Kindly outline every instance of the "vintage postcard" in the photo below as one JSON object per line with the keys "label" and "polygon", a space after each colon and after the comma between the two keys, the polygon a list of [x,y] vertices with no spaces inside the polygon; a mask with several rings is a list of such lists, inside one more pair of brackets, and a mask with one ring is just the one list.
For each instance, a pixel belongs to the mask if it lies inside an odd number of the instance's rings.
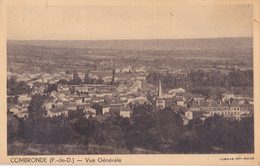
{"label": "vintage postcard", "polygon": [[1,0],[0,4],[1,18],[0,26],[1,34],[1,106],[0,123],[1,133],[0,164],[39,164],[130,165],[260,165],[259,146],[259,94],[259,58],[259,29],[260,25],[259,14],[260,0],[199,0],[185,1],[173,0],[157,1],[153,0],[135,1],[125,1],[113,0],[109,1],[55,0]]}

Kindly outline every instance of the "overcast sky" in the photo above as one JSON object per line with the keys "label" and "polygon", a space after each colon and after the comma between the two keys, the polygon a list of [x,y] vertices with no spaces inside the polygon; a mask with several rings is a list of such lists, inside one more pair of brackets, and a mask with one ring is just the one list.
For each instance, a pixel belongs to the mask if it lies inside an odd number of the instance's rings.
{"label": "overcast sky", "polygon": [[14,40],[87,40],[120,39],[166,39],[189,38],[235,37],[252,36],[253,31],[252,27],[253,17],[252,15],[253,11],[251,5],[218,6],[211,6],[206,6],[85,6],[51,7],[7,7],[7,38]]}

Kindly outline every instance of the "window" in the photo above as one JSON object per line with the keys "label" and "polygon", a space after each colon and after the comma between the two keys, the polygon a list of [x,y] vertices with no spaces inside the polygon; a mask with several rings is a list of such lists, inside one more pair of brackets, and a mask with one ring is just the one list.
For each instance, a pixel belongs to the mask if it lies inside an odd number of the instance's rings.
{"label": "window", "polygon": [[236,109],[239,110],[239,108]]}
{"label": "window", "polygon": [[236,112],[234,112],[234,115],[236,115]]}
{"label": "window", "polygon": [[239,115],[239,112],[237,112],[237,115]]}
{"label": "window", "polygon": [[225,112],[225,115],[227,115],[227,112]]}
{"label": "window", "polygon": [[233,112],[231,112],[231,115],[233,115]]}
{"label": "window", "polygon": [[158,103],[163,103],[163,101],[158,101]]}
{"label": "window", "polygon": [[236,108],[233,109],[236,110]]}
{"label": "window", "polygon": [[230,115],[230,112],[228,112],[228,115]]}

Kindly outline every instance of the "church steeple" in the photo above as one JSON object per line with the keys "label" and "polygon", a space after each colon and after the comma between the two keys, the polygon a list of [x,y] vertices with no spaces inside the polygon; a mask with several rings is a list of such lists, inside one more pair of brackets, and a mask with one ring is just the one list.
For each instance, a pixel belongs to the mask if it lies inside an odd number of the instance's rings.
{"label": "church steeple", "polygon": [[163,94],[161,80],[159,80],[158,89],[158,93],[156,99],[156,108],[163,109],[165,108],[165,99],[163,97],[164,95]]}
{"label": "church steeple", "polygon": [[158,96],[157,94],[158,98],[162,98],[163,97],[163,93],[162,89],[161,80],[159,78],[158,91]]}

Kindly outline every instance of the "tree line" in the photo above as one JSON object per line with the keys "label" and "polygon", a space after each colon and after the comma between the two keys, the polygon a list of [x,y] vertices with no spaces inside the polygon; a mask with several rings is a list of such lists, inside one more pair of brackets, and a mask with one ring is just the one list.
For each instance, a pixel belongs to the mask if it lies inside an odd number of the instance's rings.
{"label": "tree line", "polygon": [[84,80],[82,80],[79,76],[79,74],[75,71],[73,75],[73,78],[68,81],[63,79],[62,79],[57,83],[60,83],[66,85],[66,84],[71,85],[79,85],[84,83],[85,84],[103,84],[104,82],[104,81],[100,76],[98,79],[94,78],[90,78],[89,75],[90,71],[88,70],[85,75]]}
{"label": "tree line", "polygon": [[225,74],[219,71],[211,70],[213,71],[207,71],[200,69],[198,70],[192,70],[186,75],[171,74],[167,73],[167,75],[163,75],[159,73],[155,72],[149,74],[146,78],[147,82],[155,85],[158,84],[158,80],[161,79],[163,83],[166,88],[174,88],[185,85],[198,86],[203,86],[224,87],[252,87],[253,85],[253,70],[248,70],[244,71],[238,70],[233,70],[228,73],[230,74]]}
{"label": "tree line", "polygon": [[166,73],[166,75],[156,72],[149,73],[149,74],[146,78],[147,82],[154,85],[158,85],[158,80],[161,79],[163,88],[166,89],[170,89],[182,87],[189,92],[197,94],[203,94],[206,98],[213,97],[216,99],[219,99],[220,94],[228,90],[238,94],[242,94],[253,97],[253,70],[248,70],[244,71],[238,70],[231,70],[227,75],[219,71],[207,71],[200,69],[198,70],[192,70],[187,74],[174,74]]}

